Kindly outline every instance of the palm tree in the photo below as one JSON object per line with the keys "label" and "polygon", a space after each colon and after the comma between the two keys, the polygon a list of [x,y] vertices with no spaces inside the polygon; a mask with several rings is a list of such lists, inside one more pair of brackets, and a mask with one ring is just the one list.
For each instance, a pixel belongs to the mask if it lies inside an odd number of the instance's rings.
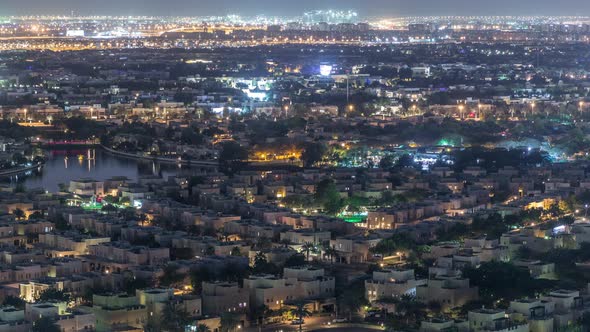
{"label": "palm tree", "polygon": [[310,242],[305,242],[307,243],[303,244],[302,249],[306,254],[306,261],[309,261],[309,257],[310,253],[311,252],[315,251],[315,246],[314,244]]}
{"label": "palm tree", "polygon": [[265,253],[261,251],[257,252],[254,258],[254,266],[267,263],[267,258]]}
{"label": "palm tree", "polygon": [[24,211],[23,210],[19,208],[15,208],[12,212],[12,213],[18,221],[24,219],[25,215]]}
{"label": "palm tree", "polygon": [[196,329],[197,332],[211,332],[211,330],[207,325],[203,324],[199,324]]}
{"label": "palm tree", "polygon": [[334,246],[330,246],[329,244],[324,247],[324,255],[328,256],[330,258],[330,262],[333,263],[334,261],[334,257],[338,256],[337,255],[337,251]]}
{"label": "palm tree", "polygon": [[299,331],[301,332],[302,330],[303,318],[311,316],[311,312],[307,310],[305,306],[307,304],[304,302],[298,302],[295,304],[295,308],[291,309],[291,314],[299,319]]}
{"label": "palm tree", "polygon": [[175,307],[173,303],[168,302],[165,306],[163,310],[161,319],[161,323],[163,330],[173,332],[184,332],[185,328],[191,321],[189,313],[184,310]]}
{"label": "palm tree", "polygon": [[253,316],[252,314],[252,319],[257,321],[258,326],[258,330],[261,331],[265,323],[266,319],[266,317],[271,315],[272,314],[272,310],[267,307],[269,306],[263,305],[254,309]]}
{"label": "palm tree", "polygon": [[410,295],[406,294],[401,296],[399,303],[396,304],[396,310],[398,315],[405,317],[407,326],[410,327],[410,320],[414,323],[416,323],[422,319],[425,315],[425,307],[426,307],[423,303],[416,301],[414,297]]}
{"label": "palm tree", "polygon": [[280,239],[280,243],[286,248],[291,244],[290,240],[286,239],[282,239],[281,241]]}
{"label": "palm tree", "polygon": [[221,332],[234,332],[235,330],[239,328],[240,324],[239,316],[234,313],[226,312],[222,314],[220,318]]}

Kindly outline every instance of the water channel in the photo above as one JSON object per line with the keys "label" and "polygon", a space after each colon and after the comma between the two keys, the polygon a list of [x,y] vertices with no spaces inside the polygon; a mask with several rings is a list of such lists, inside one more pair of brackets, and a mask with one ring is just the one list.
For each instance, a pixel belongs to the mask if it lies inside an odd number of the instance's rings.
{"label": "water channel", "polygon": [[59,190],[61,184],[69,185],[69,181],[85,178],[89,178],[97,180],[105,180],[117,176],[127,177],[131,181],[136,181],[140,176],[155,175],[166,178],[188,170],[188,166],[183,166],[146,160],[140,160],[114,155],[100,148],[77,148],[79,149],[55,150],[46,150],[46,163],[42,168],[28,171],[0,179],[1,182],[14,184],[21,183],[27,188],[42,188],[50,192],[55,192]]}

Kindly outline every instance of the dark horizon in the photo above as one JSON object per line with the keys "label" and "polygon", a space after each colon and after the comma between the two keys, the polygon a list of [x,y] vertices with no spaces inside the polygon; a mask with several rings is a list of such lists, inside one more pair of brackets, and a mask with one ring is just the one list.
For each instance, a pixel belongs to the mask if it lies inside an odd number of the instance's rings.
{"label": "dark horizon", "polygon": [[202,1],[196,0],[169,0],[165,1],[155,0],[105,0],[98,2],[90,2],[75,0],[53,0],[49,1],[31,0],[3,0],[0,16],[21,15],[66,15],[73,12],[78,15],[141,16],[200,16],[238,14],[248,16],[262,14],[272,16],[296,16],[308,10],[329,9],[355,10],[363,17],[429,16],[459,16],[466,15],[489,16],[533,16],[537,15],[550,16],[581,16],[590,15],[590,1],[574,0],[522,0],[518,1],[508,0],[484,1],[480,0],[417,0],[410,2],[398,0],[325,0],[321,1],[303,0],[292,2],[260,0],[253,4],[249,1],[233,0]]}

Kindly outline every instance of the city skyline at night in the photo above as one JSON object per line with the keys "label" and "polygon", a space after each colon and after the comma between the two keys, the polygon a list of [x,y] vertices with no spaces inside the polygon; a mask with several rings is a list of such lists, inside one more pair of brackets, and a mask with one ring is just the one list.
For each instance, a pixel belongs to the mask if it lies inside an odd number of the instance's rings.
{"label": "city skyline at night", "polygon": [[362,1],[358,0],[322,1],[305,0],[294,2],[265,0],[251,1],[228,0],[214,1],[188,0],[174,0],[163,2],[155,0],[132,0],[122,1],[108,0],[97,2],[70,0],[39,1],[35,0],[3,0],[0,15],[39,15],[43,14],[60,15],[68,15],[73,12],[79,15],[90,15],[137,16],[145,15],[156,16],[201,16],[234,14],[247,15],[262,15],[292,16],[294,12],[302,12],[311,10],[338,9],[355,9],[363,16],[375,17],[424,16],[438,15],[442,16],[469,15],[590,15],[590,3],[582,0],[564,0],[560,1],[546,0],[539,1],[531,0],[514,1],[504,0],[493,1],[473,0],[445,0],[441,1],[431,0],[404,1],[376,0]]}

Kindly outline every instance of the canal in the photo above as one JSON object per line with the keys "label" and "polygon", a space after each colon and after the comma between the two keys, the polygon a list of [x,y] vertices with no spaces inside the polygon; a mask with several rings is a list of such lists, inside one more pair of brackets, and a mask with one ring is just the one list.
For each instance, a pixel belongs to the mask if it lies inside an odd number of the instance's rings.
{"label": "canal", "polygon": [[79,149],[55,150],[45,150],[46,162],[42,169],[30,171],[0,179],[4,183],[9,183],[15,186],[19,183],[30,189],[35,188],[42,188],[50,192],[57,192],[62,184],[68,185],[70,180],[85,178],[90,178],[98,180],[105,180],[117,176],[124,176],[135,182],[139,177],[149,175],[158,175],[165,178],[183,172],[190,172],[189,167],[151,161],[140,160],[114,155],[99,148],[81,148]]}

